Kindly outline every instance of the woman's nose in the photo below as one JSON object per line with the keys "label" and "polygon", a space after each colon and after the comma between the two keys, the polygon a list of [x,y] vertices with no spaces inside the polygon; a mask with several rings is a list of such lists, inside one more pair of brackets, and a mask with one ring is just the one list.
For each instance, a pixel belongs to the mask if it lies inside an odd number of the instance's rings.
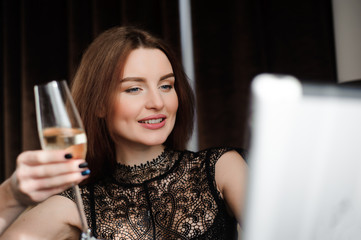
{"label": "woman's nose", "polygon": [[146,108],[151,109],[156,109],[158,110],[163,108],[164,106],[164,102],[160,92],[155,90],[153,92],[153,90],[148,92],[147,100],[146,104]]}

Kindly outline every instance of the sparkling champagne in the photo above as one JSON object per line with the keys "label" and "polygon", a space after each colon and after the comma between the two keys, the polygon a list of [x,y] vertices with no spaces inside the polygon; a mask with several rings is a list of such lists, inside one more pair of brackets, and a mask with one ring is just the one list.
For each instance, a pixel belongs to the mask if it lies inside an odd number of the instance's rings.
{"label": "sparkling champagne", "polygon": [[42,133],[43,137],[43,149],[65,149],[72,153],[74,158],[85,158],[86,148],[86,143],[87,139],[84,131],[80,129],[70,128],[58,128],[54,127],[52,128],[48,128],[44,129]]}

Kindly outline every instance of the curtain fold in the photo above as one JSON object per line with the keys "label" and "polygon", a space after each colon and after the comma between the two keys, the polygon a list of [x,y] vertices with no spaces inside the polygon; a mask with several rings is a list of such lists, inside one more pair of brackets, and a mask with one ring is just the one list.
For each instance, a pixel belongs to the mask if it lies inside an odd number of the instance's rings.
{"label": "curtain fold", "polygon": [[[304,81],[316,81],[331,82],[335,81],[335,62],[333,42],[333,32],[330,0],[291,2],[284,0],[246,0],[217,2],[207,1],[191,1],[196,86],[198,110],[199,149],[215,146],[228,146],[248,148],[249,137],[249,87],[253,77],[260,72],[268,72],[292,74]],[[0,81],[0,181],[10,176],[14,169],[17,155],[25,150],[39,149],[40,146],[36,127],[33,86],[55,79],[65,79],[70,83],[85,49],[98,34],[111,27],[128,24],[140,26],[163,38],[170,43],[177,54],[181,58],[179,25],[178,0],[77,0],[57,1],[35,0],[2,0],[0,10],[1,77]]]}
{"label": "curtain fold", "polygon": [[22,85],[21,64],[22,60],[21,55],[21,10],[19,5],[20,1],[9,1],[2,4],[2,37],[2,74],[1,78],[2,82],[2,97],[1,126],[1,151],[1,175],[3,178],[9,176],[15,167],[14,161],[9,161],[8,159],[15,159],[22,149],[22,126],[21,122],[22,116],[22,106],[21,102],[22,96]]}

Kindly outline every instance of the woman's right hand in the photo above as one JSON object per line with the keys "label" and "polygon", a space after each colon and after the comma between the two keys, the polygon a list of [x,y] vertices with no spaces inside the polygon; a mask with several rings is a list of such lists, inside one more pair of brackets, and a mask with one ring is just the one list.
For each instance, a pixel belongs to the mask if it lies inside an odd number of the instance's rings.
{"label": "woman's right hand", "polygon": [[69,188],[73,184],[77,184],[87,178],[90,172],[84,159],[73,159],[72,155],[63,150],[39,150],[37,151],[27,151],[20,154],[17,159],[17,165],[16,170],[11,177],[11,189],[14,196],[18,203],[25,206],[44,201],[51,196],[59,193]]}

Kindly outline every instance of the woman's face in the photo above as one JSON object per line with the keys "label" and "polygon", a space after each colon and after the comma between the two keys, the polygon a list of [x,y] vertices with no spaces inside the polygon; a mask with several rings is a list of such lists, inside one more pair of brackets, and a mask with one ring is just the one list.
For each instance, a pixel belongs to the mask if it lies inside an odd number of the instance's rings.
{"label": "woman's face", "polygon": [[178,98],[174,86],[175,79],[171,64],[165,54],[160,49],[152,49],[140,48],[132,51],[125,62],[123,75],[119,81],[118,90],[115,97],[115,101],[112,118],[110,120],[110,129],[114,137],[115,144],[123,146],[151,146],[163,144],[173,129],[176,119],[176,115],[178,107]]}

